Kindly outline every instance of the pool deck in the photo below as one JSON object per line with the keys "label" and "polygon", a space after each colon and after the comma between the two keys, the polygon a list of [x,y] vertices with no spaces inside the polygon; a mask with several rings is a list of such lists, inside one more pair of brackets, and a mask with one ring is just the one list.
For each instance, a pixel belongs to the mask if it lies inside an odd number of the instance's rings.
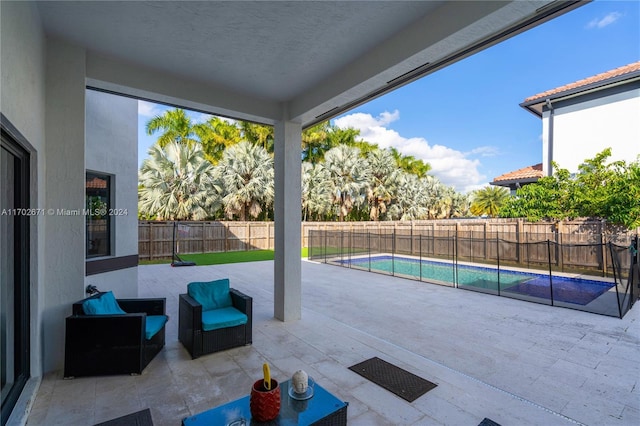
{"label": "pool deck", "polygon": [[[149,407],[155,425],[178,425],[183,418],[246,395],[253,381],[261,375],[262,362],[270,362],[273,377],[284,381],[297,369],[304,369],[324,387],[348,403],[349,425],[478,425],[485,417],[504,425],[640,425],[640,307],[635,307],[622,319],[554,307],[311,262],[303,261],[303,319],[284,323],[273,319],[273,261],[237,264],[175,268],[165,265],[139,266],[139,292],[141,297],[166,297],[169,316],[166,347],[140,376],[89,377],[63,381],[60,370],[44,376],[27,423],[31,425],[91,425]],[[217,279],[229,276],[232,286],[254,297],[253,345],[192,359],[177,340],[178,294],[185,292],[187,282]],[[439,385],[410,404],[347,369],[375,355]]]}

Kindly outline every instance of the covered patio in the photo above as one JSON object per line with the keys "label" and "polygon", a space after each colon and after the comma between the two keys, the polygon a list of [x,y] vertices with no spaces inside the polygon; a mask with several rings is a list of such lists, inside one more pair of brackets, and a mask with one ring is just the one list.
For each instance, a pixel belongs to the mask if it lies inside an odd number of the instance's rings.
{"label": "covered patio", "polygon": [[[263,361],[271,364],[273,377],[284,381],[296,370],[305,369],[318,383],[348,403],[348,422],[354,425],[478,425],[485,417],[504,425],[628,425],[640,423],[639,365],[636,358],[640,348],[639,310],[631,310],[622,320],[566,309],[561,309],[376,274],[302,261],[302,319],[284,323],[273,318],[273,261],[179,268],[163,265],[139,266],[139,291],[141,297],[167,297],[168,322],[166,347],[139,376],[111,376],[63,380],[61,371],[45,374],[28,419],[28,425],[90,425],[149,408],[155,425],[177,425],[184,418],[246,395],[253,381],[260,376]],[[254,298],[253,345],[204,356],[193,361],[177,339],[178,296],[190,281],[215,279],[229,276],[232,285]],[[411,404],[347,369],[351,366],[375,355],[439,385]]]}
{"label": "covered patio", "polygon": [[[246,384],[255,376],[263,360],[271,362],[277,375],[285,375],[302,366],[350,403],[349,417],[364,423],[430,423],[428,416],[442,423],[472,423],[487,416],[502,418],[563,420],[527,400],[577,418],[588,414],[593,421],[637,417],[637,406],[626,402],[633,387],[626,362],[637,347],[637,339],[624,340],[621,324],[632,324],[633,315],[621,322],[518,305],[509,316],[493,314],[478,331],[482,316],[505,311],[512,301],[478,302],[478,294],[459,301],[431,297],[416,283],[387,287],[387,280],[300,262],[301,131],[585,4],[584,0],[534,0],[530,1],[214,2],[0,1],[2,51],[0,128],[5,156],[16,168],[0,180],[4,194],[19,188],[8,206],[38,213],[1,224],[13,241],[2,248],[2,291],[16,296],[1,298],[3,312],[15,312],[10,321],[2,322],[3,340],[0,352],[17,355],[3,365],[2,404],[0,423],[9,424],[92,424],[149,405],[158,423],[175,424],[181,418],[246,393]],[[246,265],[173,271],[168,267],[138,268],[135,146],[138,99],[275,127],[275,261],[246,269]],[[98,283],[121,297],[166,296],[171,316],[168,347],[141,376],[59,381],[64,358],[65,321],[73,302],[83,298],[86,285]],[[255,345],[190,362],[176,340],[177,296],[193,277],[230,276],[234,285],[256,297]],[[372,385],[350,375],[346,367],[372,354],[380,354],[439,383],[424,407],[403,405]],[[81,213],[87,202],[87,175],[93,173],[114,184],[108,191],[118,209],[128,209],[129,214],[111,220],[107,250],[97,257],[90,256],[86,218]],[[598,330],[601,323],[610,325],[579,349],[598,359],[583,366],[556,364],[592,330]],[[624,384],[625,392],[604,392],[597,385],[582,397],[575,387],[614,376]],[[547,374],[526,376],[522,365],[542,365]],[[600,351],[611,352],[617,347],[614,366],[600,360]],[[119,98],[111,104],[95,99],[96,94]],[[563,370],[574,371],[564,383],[557,380]],[[586,411],[583,401],[602,401]],[[594,379],[586,373],[604,364]],[[33,413],[26,407],[36,400]]]}

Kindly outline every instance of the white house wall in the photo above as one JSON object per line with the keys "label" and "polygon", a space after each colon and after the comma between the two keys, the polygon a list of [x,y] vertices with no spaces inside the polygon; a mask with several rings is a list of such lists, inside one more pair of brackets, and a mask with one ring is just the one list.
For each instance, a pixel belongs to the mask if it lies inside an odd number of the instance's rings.
{"label": "white house wall", "polygon": [[[600,98],[593,98],[584,102],[577,103],[561,104],[555,108],[553,120],[553,160],[562,168],[567,169],[571,172],[577,172],[579,165],[586,159],[590,159],[607,147],[612,147],[612,154],[608,161],[623,160],[628,162],[636,160],[640,152],[640,88],[636,87],[623,92],[613,93]],[[543,116],[543,153],[544,163],[547,167],[549,163],[547,147],[547,138],[549,122],[549,113],[545,112]]]}
{"label": "white house wall", "polygon": [[84,208],[85,108],[85,53],[82,49],[57,40],[45,39],[36,7],[32,2],[0,2],[2,55],[1,66],[1,97],[2,113],[16,130],[28,141],[31,158],[31,207],[43,209],[47,213],[32,218],[31,224],[30,355],[31,376],[36,377],[45,372],[62,368],[64,352],[64,318],[71,313],[70,303],[84,297],[84,217],[57,215],[57,209],[80,209]]}
{"label": "white house wall", "polygon": [[85,253],[85,218],[81,215],[69,215],[57,213],[61,210],[82,210],[85,206],[85,55],[84,49],[50,38],[47,42],[46,105],[46,144],[44,154],[46,158],[45,170],[47,183],[46,190],[46,208],[54,213],[45,215],[45,279],[44,283],[45,303],[43,315],[44,369],[48,371],[62,368],[64,358],[64,318],[71,314],[71,303],[84,297]]}
{"label": "white house wall", "polygon": [[[124,257],[138,254],[137,183],[137,114],[138,102],[134,99],[90,90],[86,90],[86,140],[85,165],[87,170],[112,175],[111,193],[114,198],[111,207],[118,213],[111,216],[112,224],[112,257]],[[85,276],[85,284],[93,284],[103,291],[112,290],[117,297],[138,297],[137,266],[128,268]],[[88,262],[99,260],[90,259]]]}
{"label": "white house wall", "polygon": [[[31,182],[31,207],[41,208],[45,207],[45,190],[46,186],[45,165],[45,69],[46,65],[45,54],[46,42],[40,24],[37,8],[31,3],[1,1],[0,6],[0,22],[1,34],[0,38],[2,57],[0,61],[0,98],[1,112],[31,145]],[[31,376],[36,377],[42,375],[42,346],[40,337],[42,333],[42,312],[44,303],[45,267],[45,250],[44,215],[32,218],[30,230],[31,238],[30,250],[31,254],[30,323],[30,360]]]}

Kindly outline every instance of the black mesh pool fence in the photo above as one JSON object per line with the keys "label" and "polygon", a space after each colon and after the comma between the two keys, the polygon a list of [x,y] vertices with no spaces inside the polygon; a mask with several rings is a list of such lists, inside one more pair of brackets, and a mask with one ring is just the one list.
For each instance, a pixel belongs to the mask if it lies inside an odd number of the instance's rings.
{"label": "black mesh pool fence", "polygon": [[533,302],[579,310],[622,318],[638,299],[640,281],[638,277],[638,236],[631,237],[627,242],[605,242],[602,236],[593,237],[592,242],[571,242],[571,237],[558,236],[555,241],[541,239],[536,235],[521,235],[490,233],[457,232],[453,230],[405,234],[399,233],[310,230],[308,235],[310,260],[390,275]]}

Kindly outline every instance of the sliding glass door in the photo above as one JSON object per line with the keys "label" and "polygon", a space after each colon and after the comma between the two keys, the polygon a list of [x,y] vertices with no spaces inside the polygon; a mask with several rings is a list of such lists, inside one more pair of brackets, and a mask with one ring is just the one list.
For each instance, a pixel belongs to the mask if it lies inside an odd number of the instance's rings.
{"label": "sliding glass door", "polygon": [[29,155],[2,127],[0,157],[0,342],[1,410],[1,425],[5,424],[29,376],[29,198]]}

